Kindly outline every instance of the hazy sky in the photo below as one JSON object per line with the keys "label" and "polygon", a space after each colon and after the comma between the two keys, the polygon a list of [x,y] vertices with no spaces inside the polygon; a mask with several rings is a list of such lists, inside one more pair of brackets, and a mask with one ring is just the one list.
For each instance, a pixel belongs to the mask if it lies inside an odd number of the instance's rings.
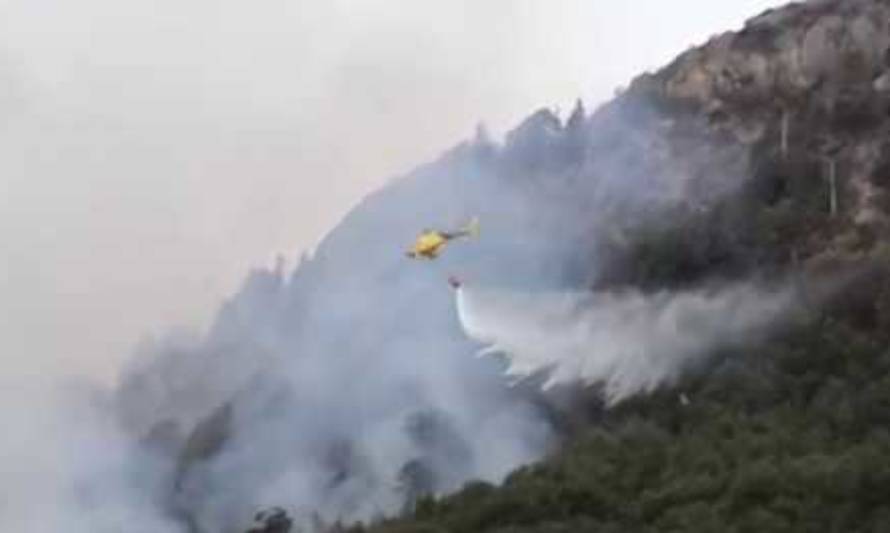
{"label": "hazy sky", "polygon": [[108,375],[141,335],[175,324],[202,326],[252,265],[267,264],[278,251],[292,257],[312,245],[365,193],[471,135],[476,123],[483,120],[498,135],[538,107],[557,106],[565,112],[579,96],[591,105],[603,101],[638,72],[660,66],[680,51],[781,2],[765,0],[710,1],[704,0],[334,0],[139,0],[0,0],[0,371],[2,377],[68,372]]}

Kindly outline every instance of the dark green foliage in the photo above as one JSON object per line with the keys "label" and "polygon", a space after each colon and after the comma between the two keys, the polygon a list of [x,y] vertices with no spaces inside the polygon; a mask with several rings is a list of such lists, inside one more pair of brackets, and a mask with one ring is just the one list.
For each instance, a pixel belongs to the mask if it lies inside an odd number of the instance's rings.
{"label": "dark green foliage", "polygon": [[[881,231],[853,224],[850,158],[836,148],[883,124],[885,112],[878,110],[868,91],[849,90],[837,96],[832,109],[822,109],[815,98],[798,101],[787,97],[795,132],[786,147],[780,147],[777,117],[769,134],[750,150],[751,176],[740,191],[710,205],[684,206],[651,225],[608,231],[601,257],[609,259],[596,282],[597,288],[633,287],[652,290],[696,285],[706,281],[781,276],[824,261],[854,264],[868,256],[876,268],[862,269],[837,292],[813,305],[808,319],[757,347],[714,354],[711,367],[689,376],[672,388],[629,400],[610,410],[584,398],[563,414],[572,430],[562,448],[540,463],[515,470],[499,487],[476,482],[445,498],[420,498],[413,513],[368,528],[375,533],[750,532],[890,532],[890,254],[880,251]],[[623,101],[640,98],[668,117],[698,112],[693,103],[663,98],[657,76],[638,77]],[[890,211],[890,143],[884,143],[871,175],[879,210]],[[738,44],[753,49],[770,46],[772,36],[752,30]],[[847,61],[850,78],[861,78],[859,57]],[[832,212],[831,176],[836,177],[836,212]],[[669,79],[679,61],[659,75]],[[737,101],[732,105],[756,107],[756,102]]]}
{"label": "dark green foliage", "polygon": [[[577,401],[567,415],[587,422],[544,462],[515,470],[500,487],[475,482],[447,498],[421,497],[412,514],[371,526],[368,531],[379,533],[425,533],[702,532],[890,532],[890,268],[883,253],[873,250],[870,269],[861,261],[857,273],[803,321],[756,348],[736,349],[713,355],[711,367],[689,376],[672,388],[629,400],[607,411],[595,402]],[[741,198],[704,213],[690,215],[682,225],[639,234],[625,257],[632,258],[630,272],[622,282],[655,289],[794,267],[796,254],[816,253],[850,225],[827,216],[814,162],[769,160]]]}
{"label": "dark green foliage", "polygon": [[[373,527],[376,532],[459,532],[540,533],[626,531],[718,532],[819,531],[886,531],[890,524],[890,350],[870,332],[851,325],[842,305],[828,310],[823,318],[788,333],[762,350],[729,354],[706,376],[691,377],[674,389],[631,401],[607,412],[603,420],[542,463],[522,468],[510,475],[501,487],[475,482],[454,495],[437,500],[428,497],[418,502],[415,515]],[[685,405],[676,398],[681,391],[690,399]]]}
{"label": "dark green foliage", "polygon": [[681,207],[650,224],[626,231],[621,244],[614,245],[602,252],[606,262],[596,286],[629,286],[654,290],[683,286],[709,279],[736,279],[756,273],[760,275],[778,274],[793,266],[795,262],[824,252],[843,233],[852,248],[866,249],[872,247],[879,236],[869,229],[852,225],[844,210],[848,192],[842,182],[838,184],[839,212],[832,215],[828,177],[832,163],[839,175],[843,175],[843,161],[831,161],[804,150],[793,151],[783,157],[769,141],[752,148],[753,174],[740,190],[709,205],[693,205]]}

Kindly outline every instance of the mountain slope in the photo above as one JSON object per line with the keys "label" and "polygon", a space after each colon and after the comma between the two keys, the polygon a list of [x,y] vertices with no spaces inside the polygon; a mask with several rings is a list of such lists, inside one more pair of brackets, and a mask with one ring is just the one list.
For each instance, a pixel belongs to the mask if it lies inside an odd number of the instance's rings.
{"label": "mountain slope", "polygon": [[[416,507],[404,522],[382,524],[382,530],[532,531],[708,529],[701,524],[731,523],[742,529],[833,524],[846,530],[881,525],[885,510],[866,496],[887,488],[880,460],[887,450],[881,426],[886,368],[881,325],[890,324],[887,283],[880,260],[887,214],[887,48],[890,44],[890,6],[884,1],[798,4],[754,18],[741,32],[725,34],[683,55],[662,71],[637,78],[622,95],[589,115],[580,105],[565,122],[545,109],[530,116],[499,145],[481,134],[366,198],[292,273],[258,270],[225,306],[207,336],[195,339],[168,338],[145,348],[123,379],[117,397],[121,420],[172,473],[159,502],[194,531],[244,531],[257,509],[280,505],[306,528],[321,522],[368,520]],[[807,279],[839,271],[853,281],[763,348],[734,347],[710,356],[709,363],[651,396],[632,398],[607,411],[597,389],[541,392],[535,386],[508,388],[498,361],[472,357],[478,348],[462,332],[446,277],[454,273],[473,284],[517,290],[680,290],[709,283],[788,276],[791,271]],[[433,263],[406,260],[403,249],[424,226],[457,226],[474,215],[483,223],[479,240],[455,244]],[[502,489],[479,483],[449,498],[439,499],[472,479],[499,484],[514,468],[548,456],[549,461],[511,473]],[[843,471],[851,497],[842,501],[829,481]],[[740,468],[741,458],[752,458],[754,471]],[[847,405],[839,418],[831,405]],[[804,488],[823,483],[815,496]]]}
{"label": "mountain slope", "polygon": [[[664,127],[677,131],[678,124],[704,124],[701,136],[747,153],[749,164],[739,190],[700,208],[676,210],[658,226],[632,227],[622,239],[608,243],[608,269],[595,280],[597,288],[694,286],[704,280],[785,272],[846,272],[841,288],[797,323],[759,347],[732,348],[713,354],[712,364],[649,397],[638,397],[606,411],[594,391],[578,398],[561,412],[574,435],[544,461],[513,472],[502,486],[474,482],[450,497],[421,499],[411,514],[368,529],[381,532],[746,531],[882,531],[890,527],[890,509],[884,496],[890,488],[890,437],[887,414],[890,403],[890,269],[887,242],[888,75],[890,3],[865,0],[797,4],[753,18],[741,32],[724,34],[687,53],[662,71],[636,79],[626,93],[599,113],[640,99],[658,111]],[[703,172],[699,162],[690,161],[691,173]]]}

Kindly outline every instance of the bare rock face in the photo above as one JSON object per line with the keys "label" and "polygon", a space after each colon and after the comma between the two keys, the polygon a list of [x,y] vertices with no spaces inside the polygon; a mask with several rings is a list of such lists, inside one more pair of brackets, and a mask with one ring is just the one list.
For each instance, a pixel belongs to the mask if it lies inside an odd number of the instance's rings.
{"label": "bare rock face", "polygon": [[887,53],[890,43],[890,5],[870,0],[849,0],[844,2],[810,2],[768,12],[747,22],[743,30],[737,33],[727,33],[715,38],[703,47],[687,52],[665,71],[665,92],[668,97],[696,101],[712,108],[722,105],[756,102],[765,99],[785,101],[803,97],[812,97],[814,92],[830,99],[834,91],[859,85],[868,87],[887,71]]}
{"label": "bare rock face", "polygon": [[840,220],[883,233],[887,223],[885,167],[890,99],[890,3],[878,0],[812,1],[768,11],[748,21],[742,31],[716,36],[703,46],[687,51],[662,71],[637,78],[629,91],[693,110],[705,119],[715,133],[727,135],[736,142],[757,150],[756,158],[771,150],[781,159],[808,162],[823,169],[811,179],[826,181],[828,209],[837,210]]}

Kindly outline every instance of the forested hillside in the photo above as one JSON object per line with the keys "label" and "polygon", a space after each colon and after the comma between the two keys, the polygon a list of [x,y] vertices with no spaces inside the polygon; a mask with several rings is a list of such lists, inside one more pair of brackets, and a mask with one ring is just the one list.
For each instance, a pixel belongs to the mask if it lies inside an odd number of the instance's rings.
{"label": "forested hillside", "polygon": [[[699,206],[684,204],[652,224],[626,224],[601,247],[609,261],[592,282],[591,290],[604,291],[635,287],[653,291],[744,277],[784,276],[795,281],[806,303],[804,312],[760,344],[714,352],[707,365],[669,386],[606,409],[595,388],[565,391],[559,402],[550,400],[551,416],[564,435],[559,446],[543,460],[512,472],[501,486],[475,481],[451,496],[421,496],[403,517],[349,530],[379,532],[650,532],[890,531],[890,251],[887,228],[890,175],[890,3],[858,0],[839,2],[812,1],[770,12],[751,20],[741,32],[720,35],[656,73],[639,77],[618,99],[592,115],[592,124],[616,107],[642,101],[658,110],[660,128],[704,123],[711,142],[744,149],[750,161],[740,190]],[[691,161],[692,172],[714,172],[704,159]],[[832,288],[822,291],[814,279],[833,279]]]}

